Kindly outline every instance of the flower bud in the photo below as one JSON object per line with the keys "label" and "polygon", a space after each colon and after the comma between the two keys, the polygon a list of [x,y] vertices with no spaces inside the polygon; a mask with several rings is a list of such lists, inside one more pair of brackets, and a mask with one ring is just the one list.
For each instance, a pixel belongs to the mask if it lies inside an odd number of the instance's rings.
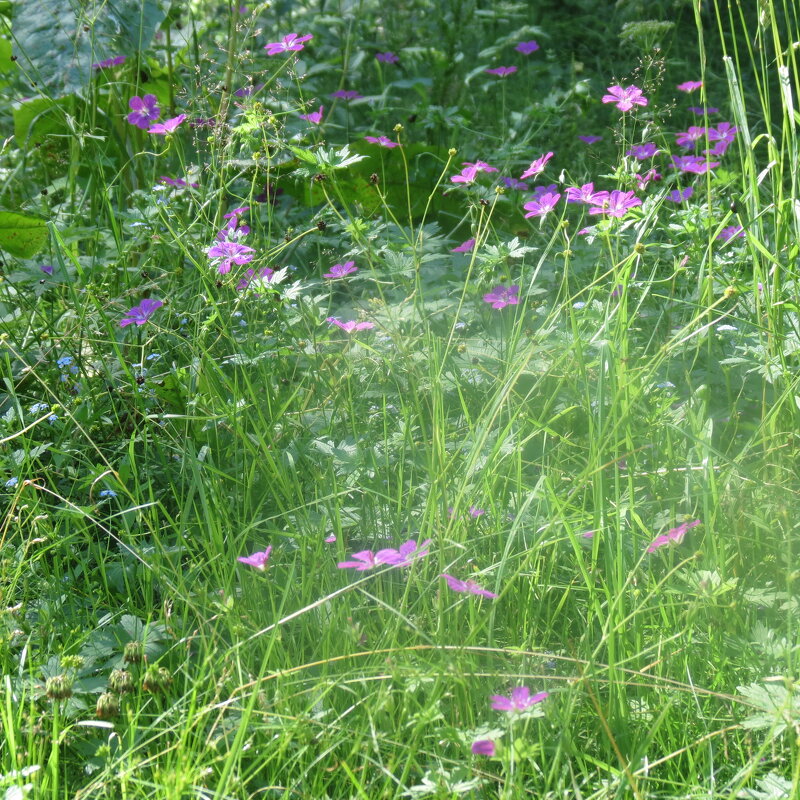
{"label": "flower bud", "polygon": [[164,694],[172,682],[172,677],[167,669],[163,667],[159,668],[155,666],[150,666],[144,676],[142,686],[144,690],[153,694]]}
{"label": "flower bud", "polygon": [[73,695],[72,688],[72,682],[71,678],[63,674],[47,678],[45,686],[45,691],[48,698],[52,700],[64,700],[69,698]]}
{"label": "flower bud", "polygon": [[136,664],[140,663],[146,659],[143,642],[139,641],[130,641],[124,646],[123,661],[127,664]]}
{"label": "flower bud", "polygon": [[115,669],[110,673],[108,683],[109,690],[118,694],[124,694],[134,691],[134,684],[132,676],[129,671],[121,669]]}
{"label": "flower bud", "polygon": [[96,706],[96,716],[100,719],[110,719],[119,715],[120,708],[119,701],[119,697],[115,694],[111,692],[104,692],[98,698]]}

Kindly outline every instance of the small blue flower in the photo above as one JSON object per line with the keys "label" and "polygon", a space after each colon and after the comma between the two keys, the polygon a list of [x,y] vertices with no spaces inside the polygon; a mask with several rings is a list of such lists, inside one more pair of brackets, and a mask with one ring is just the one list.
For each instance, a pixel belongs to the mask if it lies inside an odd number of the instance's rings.
{"label": "small blue flower", "polygon": [[105,489],[99,492],[99,498],[117,498],[117,493],[113,490],[109,489]]}
{"label": "small blue flower", "polygon": [[11,489],[15,488],[18,484],[18,477],[12,477],[5,482],[5,488]]}
{"label": "small blue flower", "polygon": [[49,405],[45,403],[35,403],[30,407],[29,412],[32,414],[37,414],[45,410],[49,410]]}
{"label": "small blue flower", "polygon": [[59,419],[57,415],[53,414],[48,417],[48,421],[50,424],[54,424]]}
{"label": "small blue flower", "polygon": [[148,355],[147,354],[146,359],[148,361],[152,361],[161,358],[161,354],[159,353],[152,353]]}
{"label": "small blue flower", "polygon": [[56,362],[59,368],[63,368],[72,364],[73,360],[72,356],[64,356],[59,358]]}

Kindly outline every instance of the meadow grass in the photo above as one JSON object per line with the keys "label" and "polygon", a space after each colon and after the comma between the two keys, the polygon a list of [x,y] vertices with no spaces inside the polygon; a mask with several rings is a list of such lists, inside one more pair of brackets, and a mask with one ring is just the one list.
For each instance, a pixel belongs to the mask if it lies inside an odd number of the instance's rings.
{"label": "meadow grass", "polygon": [[[651,4],[649,21],[630,2],[600,21],[596,7],[548,27],[528,6],[436,3],[223,7],[196,2],[170,13],[156,1],[117,7],[125,23],[106,38],[102,8],[70,52],[56,33],[47,55],[37,55],[36,22],[16,12],[6,30],[18,60],[4,65],[2,114],[15,131],[2,150],[2,207],[26,218],[2,217],[0,468],[0,658],[2,662],[0,785],[7,798],[540,798],[794,798],[800,790],[797,595],[799,259],[797,11],[787,1]],[[643,201],[615,217],[566,200],[566,189],[594,181],[594,191],[628,190]],[[724,119],[737,128],[717,167],[693,173],[671,167],[671,157],[704,152]],[[609,86],[641,88],[648,104],[623,111],[600,99]],[[138,127],[127,120],[130,97],[154,93],[161,112]],[[595,19],[615,44],[583,64],[596,32],[574,30]],[[71,73],[88,39],[96,63],[124,53],[126,62]],[[293,32],[314,37],[271,57],[263,47]],[[691,125],[704,128],[694,150],[674,141]],[[528,164],[552,151],[521,191],[515,182]],[[626,153],[648,142],[662,152],[640,160]],[[146,130],[184,114],[170,135]],[[139,47],[108,49],[133,30]],[[689,79],[704,82],[689,95],[674,88]],[[500,172],[465,171],[480,158]],[[556,30],[575,50],[561,55]],[[514,65],[505,77],[484,70]]]}

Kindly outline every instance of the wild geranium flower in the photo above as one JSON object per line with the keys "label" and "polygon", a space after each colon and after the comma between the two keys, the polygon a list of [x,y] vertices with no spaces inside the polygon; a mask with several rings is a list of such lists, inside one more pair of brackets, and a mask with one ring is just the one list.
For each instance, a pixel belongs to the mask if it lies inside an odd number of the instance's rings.
{"label": "wild geranium flower", "polygon": [[334,317],[329,317],[325,320],[330,324],[336,326],[348,333],[362,330],[371,329],[375,327],[374,323],[367,321],[357,322],[353,320],[351,321],[343,322]]}
{"label": "wild geranium flower", "polygon": [[441,577],[445,579],[450,589],[456,592],[468,593],[483,596],[489,598],[497,598],[499,595],[482,588],[473,581],[469,579],[465,581],[460,580],[449,574],[441,574]]}
{"label": "wild geranium flower", "polygon": [[501,177],[500,179],[504,184],[508,188],[513,190],[524,191],[528,189],[528,184],[527,184],[512,177]]}
{"label": "wild geranium flower", "polygon": [[745,238],[745,233],[743,227],[739,226],[730,226],[723,228],[717,236],[716,238],[726,242],[733,238]]}
{"label": "wild geranium flower", "polygon": [[338,279],[358,271],[358,269],[355,265],[354,261],[348,261],[342,264],[336,264],[331,267],[328,272],[323,274],[323,277],[331,279]]}
{"label": "wild geranium flower", "polygon": [[155,134],[166,135],[174,133],[178,126],[185,120],[186,116],[185,114],[181,114],[176,117],[169,119],[162,123],[157,123],[149,128],[147,132],[151,134]]}
{"label": "wild geranium flower", "polygon": [[677,204],[679,204],[693,196],[693,187],[689,186],[682,190],[672,190],[667,194],[668,199]]}
{"label": "wild geranium flower", "polygon": [[703,86],[703,81],[687,81],[677,85],[677,89],[681,91],[689,93],[698,89]]}
{"label": "wild geranium flower", "polygon": [[259,84],[243,87],[235,91],[234,95],[241,98],[248,97],[254,93],[259,91],[266,85],[263,83],[259,83]]}
{"label": "wild geranium flower", "polygon": [[129,107],[132,111],[127,116],[128,122],[143,130],[148,128],[149,124],[158,119],[160,115],[160,110],[158,106],[157,96],[147,93],[144,97],[134,96],[129,99]]}
{"label": "wild geranium flower", "polygon": [[484,302],[490,303],[494,309],[501,309],[509,305],[517,305],[519,302],[519,285],[513,285],[507,288],[501,285],[496,287],[490,292],[483,296]]}
{"label": "wild geranium flower", "polygon": [[330,98],[338,99],[349,100],[361,98],[362,96],[360,93],[354,90],[338,90],[330,94]]}
{"label": "wild geranium flower", "polygon": [[524,214],[525,218],[538,217],[542,217],[553,210],[556,206],[562,196],[557,193],[547,192],[525,203],[523,207],[528,213]]}
{"label": "wild geranium flower", "polygon": [[738,129],[729,122],[720,122],[717,126],[708,128],[708,139],[711,141],[724,142],[730,145],[735,139]]}
{"label": "wild geranium flower", "polygon": [[365,140],[371,143],[379,145],[390,149],[399,146],[399,143],[392,141],[388,137],[384,136],[377,137],[369,136],[364,136]]}
{"label": "wild geranium flower", "polygon": [[687,131],[678,133],[676,136],[676,142],[679,146],[691,148],[700,140],[705,138],[708,130],[706,127],[696,126],[690,126]]}
{"label": "wild geranium flower", "polygon": [[538,186],[533,189],[533,199],[539,199],[545,195],[554,193],[558,190],[556,184],[551,184],[546,186]]}
{"label": "wild geranium flower", "polygon": [[637,186],[640,191],[643,191],[651,181],[661,180],[662,176],[655,168],[652,168],[643,174],[636,173],[635,178],[637,182]]}
{"label": "wild geranium flower", "polygon": [[52,275],[55,268],[51,265],[41,265],[40,270],[44,273],[48,275]]}
{"label": "wild geranium flower", "polygon": [[471,751],[475,755],[482,755],[490,757],[494,757],[496,750],[495,743],[491,740],[478,740],[472,743]]}
{"label": "wild geranium flower", "polygon": [[237,207],[223,215],[223,219],[231,219],[239,216],[250,210],[250,207]]}
{"label": "wild geranium flower", "polygon": [[254,249],[234,241],[225,240],[211,246],[207,251],[208,258],[216,262],[217,270],[219,274],[225,274],[229,272],[233,263],[240,265],[249,263],[253,257]]}
{"label": "wild geranium flower", "polygon": [[190,183],[180,178],[174,179],[167,176],[160,176],[159,180],[163,183],[178,188],[184,188],[189,187],[194,188],[198,188],[199,184],[194,182]]}
{"label": "wild geranium flower", "polygon": [[553,157],[554,153],[551,151],[541,156],[532,162],[528,169],[527,168],[520,177],[520,181],[532,176],[535,176],[543,172],[548,161]]}
{"label": "wild geranium flower", "polygon": [[159,308],[163,306],[163,302],[159,300],[150,298],[144,298],[139,305],[131,308],[123,317],[119,324],[122,328],[134,323],[138,326],[145,324],[153,313]]}
{"label": "wild geranium flower", "polygon": [[666,545],[673,543],[680,544],[688,530],[701,524],[700,520],[695,520],[690,522],[686,522],[670,530],[666,533],[655,538],[646,548],[646,553],[651,553]]}
{"label": "wild geranium flower", "polygon": [[692,106],[687,109],[697,115],[708,115],[715,114],[719,112],[719,108],[713,107],[708,107]]}
{"label": "wild geranium flower", "polygon": [[602,137],[594,135],[578,135],[577,139],[578,138],[587,144],[593,144],[602,141]]}
{"label": "wild geranium flower", "polygon": [[258,281],[262,283],[267,283],[271,282],[272,276],[276,273],[271,267],[264,267],[256,274],[255,270],[250,268],[245,271],[244,275],[237,284],[236,288],[238,291],[242,291],[248,288],[251,282]]}
{"label": "wild geranium flower", "polygon": [[711,162],[699,156],[672,156],[672,166],[682,172],[686,172],[696,174],[704,174],[715,167],[719,166],[720,162]]}
{"label": "wild geranium flower", "polygon": [[470,252],[474,249],[476,240],[473,238],[467,240],[460,245],[456,247],[451,249],[451,252],[463,253]]}
{"label": "wild geranium flower", "polygon": [[601,214],[619,218],[625,216],[631,208],[641,205],[642,201],[631,191],[624,192],[616,190],[609,193],[608,198],[604,200],[602,204],[590,207],[589,214],[592,215]]}
{"label": "wild geranium flower", "polygon": [[492,703],[492,709],[501,711],[512,712],[523,711],[541,702],[549,696],[549,692],[540,692],[532,696],[530,690],[524,686],[519,686],[512,690],[510,697],[495,695],[490,696]]}
{"label": "wild geranium flower", "polygon": [[335,534],[332,534],[327,537],[324,540],[325,543],[333,543],[337,541],[337,538]]}
{"label": "wild geranium flower", "polygon": [[451,182],[456,183],[462,183],[466,184],[473,183],[476,177],[478,171],[475,166],[467,166],[462,169],[461,173],[458,174],[451,177]]}
{"label": "wild geranium flower", "polygon": [[647,143],[642,145],[636,145],[626,152],[626,155],[631,156],[640,161],[646,160],[652,158],[660,152],[656,144],[654,143]]}
{"label": "wild geranium flower", "polygon": [[380,550],[375,554],[375,561],[380,564],[385,564],[393,566],[402,567],[408,566],[416,560],[425,557],[429,555],[429,546],[432,540],[427,539],[417,545],[416,540],[410,540],[404,543],[397,549],[388,548]]}
{"label": "wild geranium flower", "polygon": [[240,562],[253,567],[261,571],[265,571],[272,548],[271,544],[263,552],[256,552],[249,556],[239,557],[236,559]]}
{"label": "wild geranium flower", "polygon": [[574,203],[595,204],[602,201],[607,198],[609,192],[596,192],[592,181],[579,187],[568,187],[566,190],[566,201],[569,203]]}
{"label": "wild geranium flower", "polygon": [[469,167],[474,167],[477,172],[484,172],[489,173],[498,172],[498,169],[492,166],[485,162],[479,160],[475,162],[462,162],[462,166]]}
{"label": "wild geranium flower", "polygon": [[468,515],[475,519],[476,519],[486,514],[486,510],[473,505],[468,508]]}
{"label": "wild geranium flower", "polygon": [[498,76],[499,77],[505,77],[516,72],[518,68],[515,66],[499,66],[501,67],[486,69],[485,71],[486,73]]}
{"label": "wild geranium flower", "polygon": [[314,37],[310,34],[300,36],[294,32],[283,37],[281,41],[267,44],[264,48],[269,56],[277,55],[288,52],[294,52],[303,50],[305,42],[310,40]]}
{"label": "wild geranium flower", "polygon": [[379,62],[386,63],[394,64],[399,61],[399,57],[391,51],[381,53],[377,53],[375,57]]}
{"label": "wild geranium flower", "polygon": [[515,46],[515,50],[523,54],[527,55],[533,53],[539,49],[539,45],[534,39],[529,41],[519,43]]}
{"label": "wild geranium flower", "polygon": [[94,70],[102,69],[118,65],[124,63],[126,59],[126,55],[119,55],[121,56],[112,57],[91,65]]}
{"label": "wild geranium flower", "polygon": [[604,95],[602,99],[602,103],[615,103],[618,110],[625,112],[630,111],[635,105],[644,106],[648,106],[648,100],[643,95],[641,90],[637,87],[632,85],[624,88],[618,84],[607,88],[608,94]]}
{"label": "wild geranium flower", "polygon": [[372,551],[364,550],[353,554],[351,558],[355,560],[340,562],[336,566],[341,569],[354,569],[358,571],[365,571],[375,568],[378,564],[375,559],[375,555]]}
{"label": "wild geranium flower", "polygon": [[317,111],[306,114],[300,114],[300,119],[302,119],[317,125],[320,124],[324,113],[324,107],[322,104]]}

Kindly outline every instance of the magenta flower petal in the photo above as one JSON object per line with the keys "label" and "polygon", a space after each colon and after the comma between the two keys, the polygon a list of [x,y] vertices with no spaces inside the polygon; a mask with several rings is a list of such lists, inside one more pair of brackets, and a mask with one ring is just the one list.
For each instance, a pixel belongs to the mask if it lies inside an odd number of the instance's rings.
{"label": "magenta flower petal", "polygon": [[330,324],[336,326],[348,333],[362,330],[371,329],[375,327],[374,323],[367,321],[357,322],[353,320],[351,321],[343,322],[334,317],[329,317],[325,320]]}
{"label": "magenta flower petal", "polygon": [[535,40],[533,40],[518,43],[515,47],[515,50],[523,54],[527,55],[539,50],[539,45]]}
{"label": "magenta flower petal", "polygon": [[300,36],[294,32],[283,37],[281,41],[267,44],[264,48],[269,56],[278,55],[283,53],[300,51],[304,49],[304,42],[308,41],[314,37],[310,34]]}
{"label": "magenta flower petal", "polygon": [[141,301],[139,306],[132,307],[123,317],[119,324],[121,328],[133,324],[140,326],[146,323],[155,310],[163,306],[163,302],[159,300],[150,298],[146,298]]}
{"label": "magenta flower petal", "polygon": [[456,247],[451,249],[451,252],[462,253],[471,252],[474,248],[477,241],[473,238],[467,240],[460,245]]}
{"label": "magenta flower petal", "polygon": [[261,571],[265,571],[272,548],[271,544],[263,552],[256,552],[249,556],[243,557],[238,557],[238,561],[253,567]]}
{"label": "magenta flower petal", "polygon": [[181,114],[176,117],[169,119],[162,123],[158,123],[150,127],[147,132],[153,134],[158,134],[165,135],[174,133],[178,126],[185,120],[186,116],[185,114]]}
{"label": "magenta flower petal", "polygon": [[127,116],[128,122],[142,129],[147,129],[150,124],[159,118],[160,114],[156,96],[152,94],[147,94],[143,97],[134,96],[129,99],[129,107],[132,111]]}
{"label": "magenta flower petal", "polygon": [[524,686],[520,686],[513,689],[510,697],[495,695],[491,696],[492,709],[509,712],[523,711],[541,702],[549,696],[549,692],[540,692],[534,695],[530,695],[530,690]]}
{"label": "magenta flower petal", "polygon": [[381,53],[377,53],[375,57],[379,62],[385,63],[396,64],[399,60],[398,56],[390,51]]}
{"label": "magenta flower petal", "polygon": [[353,274],[359,270],[355,266],[354,261],[348,261],[343,264],[336,264],[332,266],[328,272],[323,274],[323,277],[330,279],[334,279],[343,278],[349,274]]}
{"label": "magenta flower petal", "polygon": [[485,70],[486,73],[498,76],[499,77],[505,77],[516,72],[518,68],[515,66],[502,66]]}
{"label": "magenta flower petal", "polygon": [[602,103],[615,103],[618,110],[625,112],[630,111],[635,105],[644,106],[648,106],[648,100],[643,95],[641,90],[635,86],[623,87],[616,85],[607,88],[608,94],[604,95],[602,99]]}
{"label": "magenta flower petal", "polygon": [[474,755],[482,755],[490,757],[494,757],[496,750],[495,743],[490,740],[478,740],[473,742],[471,750]]}
{"label": "magenta flower petal", "polygon": [[445,579],[448,586],[452,591],[478,595],[493,599],[498,597],[498,595],[481,587],[473,581],[469,579],[465,581],[460,580],[451,575],[445,573],[440,576]]}
{"label": "magenta flower petal", "polygon": [[364,139],[369,142],[375,144],[388,148],[393,148],[399,146],[399,143],[392,141],[388,137],[384,136],[377,137],[369,136],[365,136]]}
{"label": "magenta flower petal", "polygon": [[700,520],[695,520],[690,522],[686,522],[670,530],[665,534],[658,536],[650,543],[646,549],[646,553],[651,553],[666,545],[673,543],[680,544],[688,530],[701,524]]}
{"label": "magenta flower petal", "polygon": [[337,567],[341,569],[354,569],[357,571],[364,571],[372,569],[379,565],[372,551],[366,550],[352,554],[353,561],[338,562]]}
{"label": "magenta flower petal", "polygon": [[689,93],[698,89],[703,86],[703,81],[687,81],[677,85],[677,89],[681,91]]}
{"label": "magenta flower petal", "polygon": [[528,169],[520,176],[520,180],[523,180],[528,177],[535,176],[543,172],[548,161],[553,157],[554,153],[551,151],[541,156],[532,162]]}
{"label": "magenta flower petal", "polygon": [[509,305],[515,305],[519,303],[519,285],[513,285],[509,287],[505,287],[501,285],[496,287],[490,292],[483,296],[484,301],[491,304],[494,309],[501,309]]}
{"label": "magenta flower petal", "polygon": [[319,111],[299,115],[301,119],[305,120],[317,125],[321,123],[324,112],[324,106],[321,105],[318,110]]}

